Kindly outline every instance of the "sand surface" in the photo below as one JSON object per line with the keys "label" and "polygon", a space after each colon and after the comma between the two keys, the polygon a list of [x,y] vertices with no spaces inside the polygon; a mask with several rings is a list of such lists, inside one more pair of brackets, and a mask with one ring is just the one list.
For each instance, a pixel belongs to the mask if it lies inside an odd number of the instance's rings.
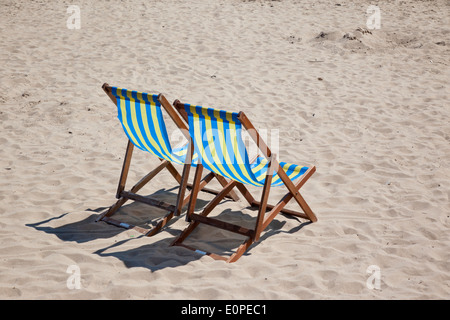
{"label": "sand surface", "polygon": [[[0,3],[0,258],[0,299],[450,299],[450,108],[449,104],[450,56],[450,7],[448,1],[377,1],[381,19],[380,29],[367,28],[369,2],[344,0],[218,1],[19,1],[5,0]],[[316,166],[317,171],[301,190],[319,220],[315,223],[279,215],[270,225],[261,238],[237,263],[227,264],[169,244],[187,226],[183,215],[154,237],[142,237],[137,232],[94,221],[98,214],[113,204],[127,141],[116,117],[116,109],[100,87],[104,83],[136,90],[165,94],[171,103],[175,98],[190,103],[245,112],[258,129],[279,134],[279,158],[283,161]],[[205,227],[192,236],[191,243],[226,255],[240,243],[235,235]],[[141,192],[170,202],[176,199],[176,182],[166,170]],[[235,222],[252,223],[255,213],[242,201],[224,201],[214,213]],[[164,212],[130,202],[117,214],[127,221],[141,223],[160,217]],[[127,187],[131,185],[160,162],[153,156],[135,151]],[[68,29],[69,5],[79,5],[81,17],[80,29]],[[73,270],[79,270],[80,286],[71,290],[70,281]],[[271,202],[276,202],[286,190],[282,187],[272,189]],[[201,193],[199,207],[212,197]],[[253,189],[259,197],[261,189]]]}

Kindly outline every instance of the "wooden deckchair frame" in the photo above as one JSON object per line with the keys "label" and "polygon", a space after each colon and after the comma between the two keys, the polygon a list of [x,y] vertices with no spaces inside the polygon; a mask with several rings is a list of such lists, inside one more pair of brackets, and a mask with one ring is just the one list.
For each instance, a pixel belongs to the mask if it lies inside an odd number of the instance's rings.
{"label": "wooden deckchair frame", "polygon": [[[317,218],[301,195],[299,190],[312,175],[316,170],[315,166],[310,167],[300,178],[300,180],[295,184],[291,181],[280,165],[275,155],[269,148],[245,114],[241,111],[237,117],[257,145],[262,154],[269,162],[260,202],[256,201],[244,184],[240,182],[232,180],[204,207],[203,211],[199,214],[194,213],[195,204],[200,187],[203,165],[198,163],[195,173],[192,190],[185,219],[190,223],[172,243],[171,246],[181,246],[200,253],[208,255],[213,258],[219,260],[224,260],[227,262],[235,262],[245,253],[252,244],[260,239],[261,232],[265,229],[279,213],[282,213],[307,219],[312,222],[316,222]],[[183,243],[184,241],[200,223],[206,224],[215,227],[242,235],[248,237],[237,249],[231,256],[227,257],[212,253],[201,251]],[[254,229],[245,228],[241,226],[223,221],[213,218],[207,217],[226,195],[236,187],[251,206],[258,208],[258,212]],[[271,185],[274,168],[278,168],[277,173],[287,188],[289,190],[275,206],[267,203]],[[304,212],[298,212],[284,208],[293,197]],[[176,100],[173,105],[186,120],[187,114],[184,110],[184,104]]]}
{"label": "wooden deckchair frame", "polygon": [[[127,192],[125,188],[134,148],[134,144],[129,140],[128,141],[121,173],[116,194],[117,202],[107,210],[97,217],[96,222],[101,221],[120,227],[128,229],[133,229],[147,236],[151,236],[155,234],[169,222],[175,215],[179,216],[183,207],[187,204],[190,198],[191,191],[185,196],[186,188],[192,188],[192,184],[188,184],[189,173],[191,164],[192,154],[190,151],[192,144],[188,145],[188,157],[184,166],[182,176],[171,162],[160,158],[161,162],[158,166],[146,175],[140,180]],[[144,228],[130,224],[111,218],[128,200],[136,201],[169,211],[153,228]],[[162,169],[167,169],[180,186],[175,205],[170,204],[163,201],[153,199],[137,194],[137,192],[153,179]],[[158,99],[162,106],[185,136],[190,139],[187,126],[176,110],[167,100],[164,95],[159,94]],[[215,177],[222,186],[226,186],[227,182],[225,178],[210,171],[201,181],[197,187],[197,191],[203,191],[218,195],[218,191],[204,187]],[[106,82],[102,87],[113,103],[117,106],[117,98],[112,94],[111,87]],[[237,202],[238,197],[233,191],[225,196]]]}

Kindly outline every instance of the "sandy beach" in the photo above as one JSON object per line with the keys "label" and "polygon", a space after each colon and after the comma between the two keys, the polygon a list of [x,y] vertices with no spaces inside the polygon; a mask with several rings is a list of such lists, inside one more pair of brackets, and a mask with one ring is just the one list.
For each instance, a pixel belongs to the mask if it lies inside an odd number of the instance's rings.
{"label": "sandy beach", "polygon": [[[0,222],[0,299],[378,299],[450,299],[450,90],[450,6],[448,1],[351,1],[249,0],[87,1],[29,1],[7,0],[0,2]],[[105,84],[152,93],[163,93],[171,103],[176,99],[192,104],[245,112],[259,131],[277,132],[279,160],[304,165],[316,165],[317,171],[300,190],[319,220],[315,223],[279,214],[249,251],[235,263],[228,264],[170,244],[187,225],[183,214],[153,238],[94,220],[114,202],[127,139],[117,118],[117,110],[100,87]],[[202,226],[190,241],[201,248],[225,254],[235,250],[241,239],[237,235]],[[168,171],[163,171],[140,193],[174,203],[178,186]],[[139,203],[128,202],[117,215],[125,221],[144,225],[161,217],[165,212]],[[257,214],[242,201],[223,201],[214,212],[234,223],[252,224]],[[129,175],[129,187],[159,164],[159,159],[147,153],[135,151]],[[271,202],[276,202],[287,190],[283,187],[272,189]],[[200,193],[198,207],[213,198],[211,194]],[[261,188],[251,188],[259,198]],[[176,129],[167,121],[168,132]],[[295,201],[287,207],[298,210]]]}

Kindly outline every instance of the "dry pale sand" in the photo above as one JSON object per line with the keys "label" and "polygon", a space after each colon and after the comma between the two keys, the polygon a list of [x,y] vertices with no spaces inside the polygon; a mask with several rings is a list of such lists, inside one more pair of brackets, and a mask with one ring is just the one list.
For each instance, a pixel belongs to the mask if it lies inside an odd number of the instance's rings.
{"label": "dry pale sand", "polygon": [[[449,121],[450,7],[448,1],[376,1],[381,14],[381,29],[367,29],[369,2],[344,0],[326,1],[247,1],[233,0],[211,1],[19,1],[5,0],[0,2],[0,182],[0,299],[450,299],[450,128]],[[164,231],[148,239],[132,231],[93,221],[113,202],[127,140],[116,117],[116,109],[101,89],[103,82],[136,90],[164,93],[171,102],[177,98],[187,102],[236,111],[243,110],[260,130],[279,129],[281,160],[316,166],[317,171],[301,190],[319,219],[315,224],[279,215],[258,242],[237,263],[227,264],[169,244],[186,225],[183,217],[174,220]],[[205,227],[192,236],[191,243],[226,254],[238,246],[237,236]],[[167,171],[162,173],[142,193],[171,201],[176,198],[176,183]],[[214,213],[235,222],[250,223],[255,215],[242,201],[222,203]],[[158,218],[163,212],[130,202],[118,214],[131,222]],[[160,163],[151,155],[136,151],[129,178],[131,184]],[[81,29],[69,29],[67,7],[76,3],[81,9]],[[81,288],[70,289],[67,285],[71,265],[80,268]],[[286,190],[273,188],[272,203]],[[211,196],[201,194],[199,207]],[[375,265],[379,273],[367,273]]]}

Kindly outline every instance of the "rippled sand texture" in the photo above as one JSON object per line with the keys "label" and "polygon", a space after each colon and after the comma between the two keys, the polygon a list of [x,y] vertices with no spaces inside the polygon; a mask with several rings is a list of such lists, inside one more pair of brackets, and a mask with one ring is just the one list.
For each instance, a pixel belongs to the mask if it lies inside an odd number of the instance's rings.
{"label": "rippled sand texture", "polygon": [[[0,181],[0,299],[440,299],[450,299],[449,240],[450,213],[450,110],[449,106],[450,52],[449,4],[445,1],[377,1],[381,16],[381,30],[367,28],[367,5],[359,1],[235,1],[81,1],[77,2],[81,11],[81,29],[67,29],[68,2],[4,1],[0,4]],[[136,90],[164,93],[170,99],[246,113],[259,130],[279,135],[278,154],[283,161],[316,166],[317,171],[301,190],[318,217],[317,224],[278,215],[257,243],[235,264],[226,264],[170,244],[186,225],[183,215],[154,237],[144,238],[134,231],[94,222],[96,217],[113,202],[127,140],[116,118],[116,109],[101,89],[103,82]],[[205,227],[198,230],[189,241],[201,248],[229,254],[240,242],[233,234]],[[230,221],[251,225],[256,214],[241,202],[223,202],[214,213]],[[142,193],[173,202],[176,197],[176,183],[169,173],[163,171]],[[117,215],[132,223],[145,223],[165,213],[140,204],[127,203]],[[155,157],[135,151],[129,178],[129,186],[159,163]],[[81,289],[68,289],[67,282],[72,265],[80,268]],[[285,188],[272,189],[271,203],[285,192]],[[198,210],[212,196],[201,194]]]}

